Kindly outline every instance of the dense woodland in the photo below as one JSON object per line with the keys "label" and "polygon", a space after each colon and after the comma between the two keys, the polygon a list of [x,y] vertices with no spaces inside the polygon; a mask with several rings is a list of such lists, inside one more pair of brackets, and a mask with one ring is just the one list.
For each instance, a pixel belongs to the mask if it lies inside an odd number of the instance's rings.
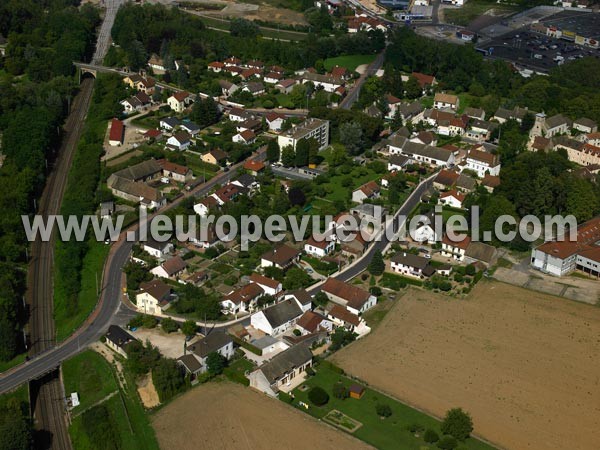
{"label": "dense woodland", "polygon": [[258,59],[268,64],[277,64],[293,70],[314,65],[317,60],[344,54],[359,54],[372,53],[382,50],[385,44],[384,34],[379,32],[348,34],[331,37],[326,37],[310,34],[307,40],[300,43],[291,43],[262,39],[257,36],[249,36],[244,32],[231,35],[206,29],[198,18],[177,9],[156,5],[137,6],[130,3],[121,8],[117,16],[112,32],[113,39],[120,48],[112,49],[107,58],[107,64],[125,64],[135,69],[145,64],[150,54],[154,53],[162,57],[168,68],[174,68],[173,61],[181,58],[190,68],[189,83],[196,84],[201,83],[207,70],[206,66],[207,62],[224,59],[233,55],[242,59]]}
{"label": "dense woodland", "polygon": [[23,350],[21,328],[25,318],[22,309],[26,270],[26,239],[20,216],[34,213],[34,202],[39,196],[43,188],[47,171],[51,166],[61,138],[60,127],[67,113],[69,102],[78,90],[71,60],[83,60],[92,53],[96,25],[100,22],[98,12],[90,7],[75,8],[71,0],[35,1],[11,1],[0,2],[0,34],[8,38],[6,59],[0,60],[0,132],[2,136],[1,149],[6,158],[0,172],[0,265],[0,361],[7,361]]}

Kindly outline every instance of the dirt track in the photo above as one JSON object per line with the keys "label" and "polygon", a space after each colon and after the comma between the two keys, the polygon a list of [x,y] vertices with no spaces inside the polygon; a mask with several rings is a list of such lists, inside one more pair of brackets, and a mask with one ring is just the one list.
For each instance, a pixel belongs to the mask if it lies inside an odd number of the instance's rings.
{"label": "dirt track", "polygon": [[347,371],[409,403],[439,416],[452,407],[461,406],[473,414],[476,433],[503,447],[514,449],[597,449],[600,441],[600,309],[497,282],[486,282],[479,285],[467,300],[456,300],[417,289],[409,291],[390,312],[374,333],[336,354],[333,359]]}
{"label": "dirt track", "polygon": [[256,450],[263,449],[302,450],[306,449],[339,450],[369,449],[370,447],[351,437],[316,421],[306,414],[292,409],[278,400],[272,399],[240,385],[227,382],[216,383],[212,382],[192,390],[165,407],[153,416],[152,420],[161,450],[213,450],[233,449],[238,450],[249,449]]}

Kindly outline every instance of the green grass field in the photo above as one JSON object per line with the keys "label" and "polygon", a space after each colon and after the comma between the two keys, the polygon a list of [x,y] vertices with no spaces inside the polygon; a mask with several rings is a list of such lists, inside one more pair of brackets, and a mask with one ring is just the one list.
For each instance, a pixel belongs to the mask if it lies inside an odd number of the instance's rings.
{"label": "green grass field", "polygon": [[[333,396],[332,389],[336,383],[341,382],[347,387],[357,382],[336,372],[326,363],[321,363],[316,369],[316,375],[307,379],[305,384],[311,387],[319,386],[326,390],[330,397],[329,403],[321,407],[314,406],[308,399],[308,390],[302,391],[297,387],[293,392],[295,396],[294,405],[301,401],[310,405],[308,410],[300,409],[317,418],[321,419],[333,410],[337,410],[346,416],[363,424],[352,435],[380,449],[410,449],[421,450],[438,448],[431,444],[426,444],[421,437],[417,437],[406,428],[416,423],[425,429],[431,428],[440,434],[440,424],[438,420],[371,389],[367,388],[361,399],[348,398],[343,400],[338,399]],[[458,444],[460,449],[492,449],[489,445],[472,438]],[[392,411],[392,416],[382,420],[376,413],[376,407],[379,403],[389,405]],[[341,420],[346,424],[347,420],[342,416]]]}
{"label": "green grass field", "polygon": [[0,362],[0,373],[4,372],[15,366],[19,365],[25,361],[26,353],[22,353],[14,357],[12,360],[4,362]]}
{"label": "green grass field", "polygon": [[[96,276],[98,280],[98,288],[101,288],[101,279],[105,260],[109,252],[110,246],[92,239],[89,242],[89,249],[83,261],[81,277],[81,290],[78,297],[78,305],[77,314],[71,316],[67,314],[66,307],[66,301],[59,289],[55,289],[55,308],[54,315],[56,326],[56,340],[60,342],[72,334],[85,320],[93,310],[97,302],[98,298],[96,291]],[[58,275],[55,271],[55,276]]]}
{"label": "green grass field", "polygon": [[[102,403],[109,411],[116,426],[121,442],[120,449],[159,450],[154,432],[146,412],[140,402],[133,379],[127,377],[125,390],[120,389],[116,382],[114,370],[101,356],[92,351],[88,351],[67,361],[63,365],[63,375],[66,393],[72,388],[79,392],[82,405],[74,411],[74,417],[69,429],[70,434],[74,448],[78,450],[92,450],[98,448],[89,439],[82,425],[82,417],[79,412],[105,397],[111,392],[118,392]],[[93,372],[87,375],[87,371]]]}
{"label": "green grass field", "polygon": [[329,58],[324,61],[324,65],[325,69],[329,71],[333,67],[336,65],[343,67],[353,72],[358,66],[365,64],[369,64],[374,61],[376,55],[362,55],[352,55],[340,56],[332,58]]}
{"label": "green grass field", "polygon": [[66,396],[74,392],[78,393],[81,404],[73,410],[73,415],[85,410],[110,394],[117,391],[118,387],[109,364],[101,355],[92,350],[88,350],[68,360],[62,366],[65,390]]}

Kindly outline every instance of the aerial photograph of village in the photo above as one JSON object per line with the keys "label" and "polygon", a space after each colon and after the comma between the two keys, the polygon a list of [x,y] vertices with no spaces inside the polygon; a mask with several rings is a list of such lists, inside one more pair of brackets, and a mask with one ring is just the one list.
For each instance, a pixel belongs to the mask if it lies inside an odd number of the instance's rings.
{"label": "aerial photograph of village", "polygon": [[359,450],[600,450],[600,22],[600,0],[0,0],[0,450]]}

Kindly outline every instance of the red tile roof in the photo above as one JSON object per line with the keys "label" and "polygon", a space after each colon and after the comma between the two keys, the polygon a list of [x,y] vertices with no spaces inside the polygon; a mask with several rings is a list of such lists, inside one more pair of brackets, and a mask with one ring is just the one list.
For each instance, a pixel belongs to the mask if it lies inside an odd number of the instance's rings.
{"label": "red tile roof", "polygon": [[325,292],[342,299],[346,301],[348,306],[358,310],[366,303],[370,296],[369,292],[352,285],[333,278],[328,278],[326,282],[322,285],[321,289]]}
{"label": "red tile roof", "polygon": [[264,169],[265,167],[264,163],[254,160],[249,160],[244,163],[243,168],[246,170],[255,171],[253,172],[258,172]]}
{"label": "red tile roof", "polygon": [[422,88],[432,85],[435,81],[435,77],[430,75],[422,74],[424,73],[413,72],[411,75],[415,78],[416,78]]}
{"label": "red tile roof", "polygon": [[328,314],[333,317],[343,321],[343,322],[348,323],[354,326],[358,326],[360,323],[360,318],[343,307],[336,304],[331,309]]}
{"label": "red tile roof", "polygon": [[124,127],[125,129],[123,122],[115,118],[116,119],[112,119],[111,124],[110,132],[109,136],[109,140],[122,142],[123,141],[124,131]]}

